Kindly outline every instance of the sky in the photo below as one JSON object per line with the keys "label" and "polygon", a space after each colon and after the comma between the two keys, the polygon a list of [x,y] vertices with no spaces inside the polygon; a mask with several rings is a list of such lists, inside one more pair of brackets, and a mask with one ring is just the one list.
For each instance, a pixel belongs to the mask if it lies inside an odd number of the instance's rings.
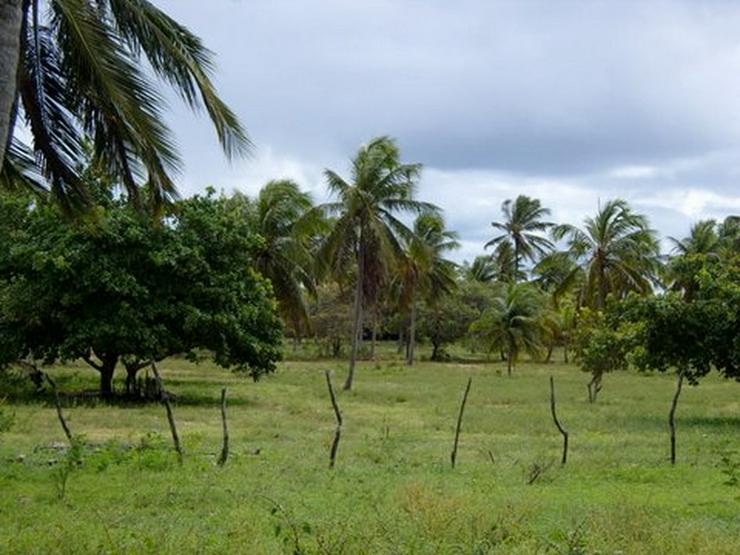
{"label": "sky", "polygon": [[645,215],[661,236],[684,237],[695,220],[740,214],[740,1],[608,1],[370,0],[154,0],[155,4],[196,33],[217,56],[216,84],[222,97],[241,118],[255,146],[251,157],[229,163],[221,153],[206,116],[195,117],[172,96],[168,117],[186,161],[179,188],[187,196],[211,186],[228,193],[236,189],[253,195],[271,178],[293,178],[319,202],[327,200],[322,171],[327,167],[347,176],[349,161],[360,145],[377,135],[396,137],[404,161],[424,164],[417,197],[442,207],[448,227],[459,232],[462,246],[454,258],[472,260],[494,233],[489,222],[500,219],[500,203],[523,193],[540,199],[557,222],[579,223],[608,199],[620,196]]}

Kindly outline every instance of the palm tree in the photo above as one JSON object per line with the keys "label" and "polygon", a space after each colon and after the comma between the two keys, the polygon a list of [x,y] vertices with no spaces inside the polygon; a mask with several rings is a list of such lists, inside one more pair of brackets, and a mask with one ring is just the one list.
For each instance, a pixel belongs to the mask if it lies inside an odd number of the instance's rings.
{"label": "palm tree", "polygon": [[329,190],[338,200],[320,206],[328,215],[336,215],[336,219],[319,252],[318,259],[329,271],[341,275],[350,262],[356,267],[352,339],[348,375],[344,385],[345,390],[351,389],[354,377],[359,335],[362,330],[363,306],[367,298],[372,303],[388,261],[399,260],[402,249],[398,236],[410,236],[413,232],[396,216],[405,212],[418,213],[437,210],[435,206],[414,200],[414,193],[421,168],[420,164],[401,164],[399,150],[394,140],[387,137],[379,137],[362,146],[352,162],[350,179],[346,180],[332,170],[324,170]]}
{"label": "palm tree", "polygon": [[410,366],[414,363],[415,347],[417,302],[423,297],[430,305],[434,305],[443,295],[452,291],[456,285],[456,263],[444,258],[444,254],[459,247],[456,233],[445,229],[444,221],[441,215],[433,212],[421,214],[414,222],[413,235],[404,237],[405,248],[396,272],[396,286],[400,308],[407,313],[409,323],[406,362]]}
{"label": "palm tree", "polygon": [[297,184],[290,180],[274,180],[269,182],[260,190],[251,212],[254,228],[263,239],[255,258],[256,268],[271,281],[280,312],[285,320],[291,324],[296,338],[300,335],[302,329],[307,330],[309,326],[308,311],[305,298],[305,292],[315,295],[315,263],[310,247],[312,242],[322,230],[325,224],[320,212],[314,209],[311,197],[308,193],[301,192]]}
{"label": "palm tree", "polygon": [[586,218],[582,229],[565,223],[553,228],[553,237],[557,240],[566,239],[569,253],[576,261],[577,266],[573,272],[581,272],[582,287],[579,296],[579,305],[603,309],[609,293],[621,298],[631,291],[648,295],[657,281],[657,273],[660,265],[659,246],[654,229],[650,229],[646,216],[633,212],[625,200],[613,199],[600,208],[595,216]]}
{"label": "palm tree", "polygon": [[466,279],[477,282],[487,283],[495,280],[497,276],[496,268],[491,257],[486,255],[476,256],[472,264],[465,262],[463,268],[464,274]]}
{"label": "palm tree", "polygon": [[667,238],[674,244],[673,253],[679,255],[686,255],[697,254],[712,255],[716,256],[717,250],[721,246],[720,238],[717,231],[717,225],[716,221],[710,219],[697,222],[691,227],[689,236],[681,240],[671,237]]}
{"label": "palm tree", "polygon": [[486,309],[478,320],[471,324],[470,331],[477,339],[485,345],[489,353],[500,348],[506,355],[508,376],[512,376],[512,370],[522,351],[526,352],[532,356],[538,356],[544,348],[544,342],[547,332],[545,325],[546,303],[537,289],[528,283],[510,283],[499,289],[490,308]]}
{"label": "palm tree", "polygon": [[[172,87],[192,109],[205,107],[227,156],[245,153],[250,143],[235,114],[221,101],[210,79],[213,68],[213,56],[195,35],[146,0],[9,0],[1,3],[0,50],[0,181],[7,186],[21,184],[39,191],[49,188],[67,208],[88,201],[88,194],[77,170],[89,144],[93,154],[93,162],[100,162],[123,186],[132,202],[139,203],[142,188],[155,205],[177,196],[171,175],[182,165],[170,131],[162,116],[165,103],[148,71]],[[25,121],[32,138],[30,145],[12,134],[19,116]]]}
{"label": "palm tree", "polygon": [[486,243],[484,248],[495,247],[499,256],[507,252],[503,245],[509,245],[509,251],[513,256],[513,280],[518,281],[522,260],[534,261],[545,254],[553,248],[553,244],[542,234],[555,225],[542,219],[550,215],[550,210],[541,206],[541,201],[520,194],[513,202],[511,199],[504,201],[501,208],[505,219],[501,222],[492,222],[492,227],[502,232]]}

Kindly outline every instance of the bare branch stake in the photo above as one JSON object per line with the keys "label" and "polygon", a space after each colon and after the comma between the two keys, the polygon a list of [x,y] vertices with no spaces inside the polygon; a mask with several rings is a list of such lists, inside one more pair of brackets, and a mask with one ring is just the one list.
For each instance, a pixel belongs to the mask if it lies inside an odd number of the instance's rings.
{"label": "bare branch stake", "polygon": [[341,414],[336,399],[330,376],[330,371],[326,369],[325,375],[331,401],[337,422],[335,433],[330,452],[330,468],[333,468],[335,464],[336,454],[341,436],[342,420]]}
{"label": "bare branch stake", "polygon": [[69,442],[71,447],[73,440],[71,432],[64,417],[57,388],[55,383],[52,379],[48,374],[44,372],[43,374],[45,378],[52,388],[57,415],[66,437]]}
{"label": "bare branch stake", "polygon": [[563,452],[561,464],[565,465],[567,461],[568,443],[568,432],[563,428],[558,419],[556,413],[556,407],[554,383],[554,379],[551,375],[550,380],[550,401],[552,417],[557,428],[563,437]]}
{"label": "bare branch stake", "polygon": [[456,425],[456,429],[453,447],[451,454],[451,464],[453,469],[455,466],[456,460],[460,433],[461,429],[463,415],[469,392],[471,387],[472,381],[472,377],[470,377],[463,395]]}
{"label": "bare branch stake", "polygon": [[217,463],[219,466],[223,466],[227,461],[229,453],[229,436],[227,424],[226,405],[226,388],[222,388],[221,397],[221,412],[223,435],[223,444],[221,453]]}
{"label": "bare branch stake", "polygon": [[175,449],[178,455],[178,460],[182,465],[183,459],[183,452],[180,443],[174,418],[169,400],[168,395],[162,383],[161,377],[154,360],[151,360],[150,364],[158,387],[160,391],[161,399],[165,407],[168,421],[172,436]]}
{"label": "bare branch stake", "polygon": [[682,385],[684,377],[684,372],[679,372],[675,391],[669,413],[670,444],[670,451],[671,464],[675,465],[676,459],[676,445],[675,412],[677,407],[677,403],[682,389]]}

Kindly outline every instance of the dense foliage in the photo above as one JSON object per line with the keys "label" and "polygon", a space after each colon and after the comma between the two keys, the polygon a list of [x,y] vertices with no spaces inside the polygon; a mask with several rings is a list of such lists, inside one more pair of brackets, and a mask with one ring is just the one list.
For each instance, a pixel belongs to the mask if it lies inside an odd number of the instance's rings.
{"label": "dense foliage", "polygon": [[81,358],[101,373],[101,393],[111,394],[113,374],[119,361],[125,363],[129,380],[152,359],[207,350],[219,365],[247,371],[254,377],[273,370],[282,334],[269,283],[254,271],[251,253],[262,240],[251,231],[240,210],[228,199],[211,195],[178,202],[176,211],[162,223],[155,223],[118,200],[106,199],[91,220],[71,226],[55,206],[28,202],[25,198],[2,196],[2,213],[12,215],[2,224],[0,274],[0,352],[5,364],[27,357],[48,362]]}

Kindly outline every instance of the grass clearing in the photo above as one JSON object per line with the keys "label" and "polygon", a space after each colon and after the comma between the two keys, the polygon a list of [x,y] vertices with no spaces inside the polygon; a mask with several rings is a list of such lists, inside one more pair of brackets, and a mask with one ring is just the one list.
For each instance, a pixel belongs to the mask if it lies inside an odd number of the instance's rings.
{"label": "grass clearing", "polygon": [[[570,364],[522,363],[508,379],[503,364],[479,361],[445,364],[424,362],[407,369],[386,344],[378,362],[360,362],[355,391],[338,394],[344,423],[335,470],[327,468],[335,424],[323,373],[328,368],[335,372],[335,386],[341,383],[346,364],[335,361],[287,360],[275,374],[255,383],[212,366],[171,359],[160,365],[166,386],[177,396],[173,407],[186,457],[181,468],[172,447],[163,407],[155,404],[123,405],[69,399],[64,410],[73,433],[84,435],[83,464],[71,469],[63,499],[57,494],[56,475],[65,455],[56,445],[65,441],[50,398],[33,401],[9,394],[2,409],[15,414],[10,429],[0,434],[0,553],[86,552],[411,553],[736,553],[740,542],[740,487],[730,477],[740,474],[740,419],[738,386],[713,376],[683,391],[678,410],[678,464],[672,468],[668,462],[667,414],[674,386],[673,377],[626,372],[606,376],[598,403],[587,403],[586,376]],[[94,389],[96,375],[82,366],[73,365],[51,370],[62,391]],[[559,418],[570,434],[568,465],[559,467],[562,440],[550,417],[548,376],[555,375]],[[220,387],[228,387],[231,456],[223,469],[215,465],[221,446]],[[448,464],[460,399],[468,376],[474,380],[465,411],[456,469]],[[528,485],[536,466],[545,469]]]}

